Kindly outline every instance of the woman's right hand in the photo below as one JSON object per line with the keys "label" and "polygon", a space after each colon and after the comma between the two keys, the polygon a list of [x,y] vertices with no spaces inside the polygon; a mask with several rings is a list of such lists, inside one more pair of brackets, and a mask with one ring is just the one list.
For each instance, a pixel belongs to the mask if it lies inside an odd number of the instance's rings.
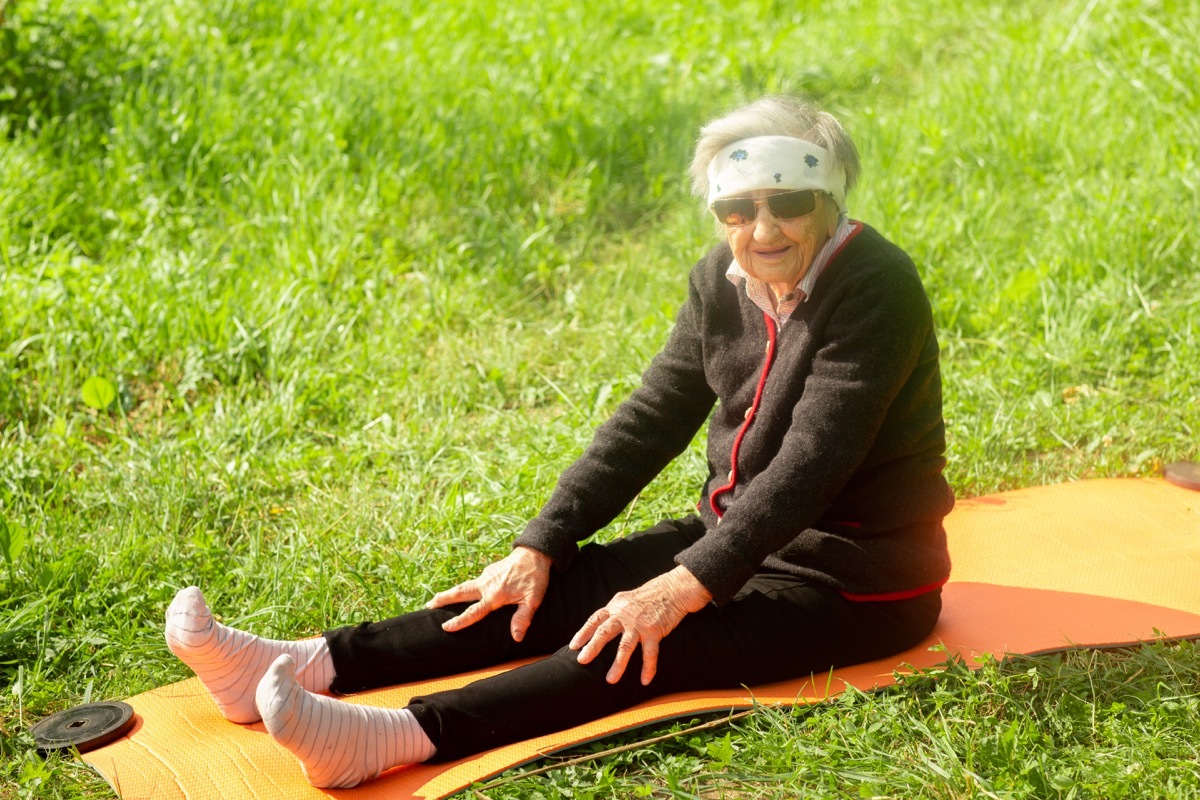
{"label": "woman's right hand", "polygon": [[459,584],[445,591],[437,593],[428,604],[426,608],[439,608],[456,603],[476,601],[459,615],[443,623],[443,631],[454,632],[469,627],[497,609],[507,605],[518,605],[512,618],[510,630],[514,641],[521,641],[543,599],[549,579],[551,559],[539,551],[523,546],[518,546],[505,558],[486,567],[479,577]]}

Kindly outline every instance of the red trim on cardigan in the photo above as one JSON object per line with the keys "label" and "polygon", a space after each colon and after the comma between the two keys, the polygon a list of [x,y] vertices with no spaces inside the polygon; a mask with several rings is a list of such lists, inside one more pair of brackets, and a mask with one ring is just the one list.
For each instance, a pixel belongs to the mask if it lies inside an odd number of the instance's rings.
{"label": "red trim on cardigan", "polygon": [[737,458],[741,443],[753,420],[762,397],[768,375],[772,366],[776,348],[777,332],[775,324],[769,315],[764,312],[763,316],[767,327],[768,343],[763,369],[756,390],[754,399],[743,424],[734,442],[731,453],[731,477],[726,485],[714,491],[710,496],[710,506],[719,519],[723,517],[723,512],[717,503],[717,498],[724,493],[732,490],[737,482]]}
{"label": "red trim on cardigan", "polygon": [[880,594],[856,594],[844,591],[840,592],[844,598],[853,602],[886,602],[912,599],[940,588],[948,582],[948,576],[933,583],[912,589]]}
{"label": "red trim on cardigan", "polygon": [[[768,374],[772,365],[776,347],[777,331],[775,323],[769,314],[764,311],[763,316],[767,326],[768,340],[768,350],[763,369],[749,413],[735,440],[731,454],[731,477],[726,485],[715,490],[709,497],[711,508],[720,520],[723,516],[723,511],[716,502],[718,497],[734,488],[737,481],[737,455],[742,441],[752,421],[760,402]],[[826,266],[832,264],[842,249],[864,229],[863,223],[851,220],[852,230],[838,246],[825,260]],[[848,526],[854,527],[857,523],[844,523]]]}
{"label": "red trim on cardigan", "polygon": [[846,237],[828,257],[825,264],[829,265],[833,262],[844,247],[861,233],[864,227],[862,222],[851,220],[852,230]]}

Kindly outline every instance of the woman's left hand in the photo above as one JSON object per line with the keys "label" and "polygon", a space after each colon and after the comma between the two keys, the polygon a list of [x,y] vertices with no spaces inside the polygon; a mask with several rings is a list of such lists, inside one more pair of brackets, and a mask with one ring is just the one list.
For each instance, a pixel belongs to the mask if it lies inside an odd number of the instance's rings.
{"label": "woman's left hand", "polygon": [[607,683],[614,684],[620,680],[636,647],[642,645],[641,684],[648,685],[656,673],[659,644],[687,615],[703,608],[711,599],[711,594],[685,567],[678,566],[671,571],[655,578],[636,589],[616,594],[605,607],[595,612],[571,640],[569,648],[580,651],[578,660],[582,665],[591,662],[612,639],[621,636],[616,657],[606,677]]}

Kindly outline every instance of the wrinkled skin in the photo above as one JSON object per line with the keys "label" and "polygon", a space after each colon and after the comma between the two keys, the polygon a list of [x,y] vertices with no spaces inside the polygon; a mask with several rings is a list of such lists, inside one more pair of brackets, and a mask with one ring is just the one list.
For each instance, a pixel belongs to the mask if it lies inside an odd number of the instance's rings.
{"label": "wrinkled skin", "polygon": [[[797,219],[781,220],[775,217],[765,205],[759,206],[755,222],[744,226],[726,228],[726,237],[737,261],[748,274],[768,284],[777,298],[792,292],[808,271],[816,255],[836,230],[838,222],[838,207],[825,194],[818,194],[818,204],[814,213]],[[744,195],[758,200],[778,190],[755,190]]]}
{"label": "wrinkled skin", "polygon": [[552,563],[549,557],[534,549],[518,546],[505,558],[486,567],[479,577],[466,581],[435,595],[426,608],[439,608],[456,603],[476,601],[459,615],[442,624],[443,631],[454,632],[469,627],[497,609],[511,604],[518,607],[511,620],[510,632],[515,642],[521,641],[545,595]]}
{"label": "wrinkled skin", "polygon": [[[632,590],[617,593],[607,605],[593,613],[571,640],[569,648],[580,651],[578,659],[581,664],[590,663],[610,641],[620,636],[617,655],[605,678],[610,684],[619,681],[638,645],[643,648],[641,680],[647,686],[656,674],[660,642],[689,614],[699,610],[711,600],[711,594],[688,570],[680,566]],[[509,630],[515,641],[521,641],[545,595],[552,563],[549,557],[533,549],[518,545],[506,558],[487,566],[479,576],[436,594],[428,604],[428,609],[475,601],[459,615],[443,623],[443,631],[456,632],[471,626],[495,610],[508,605],[517,605]]]}
{"label": "wrinkled skin", "polygon": [[611,640],[620,636],[617,655],[605,679],[612,685],[620,680],[637,646],[642,646],[641,684],[648,685],[656,673],[660,643],[687,615],[700,610],[711,600],[711,594],[686,568],[679,566],[631,591],[617,593],[605,607],[595,612],[571,640],[570,648],[580,651],[578,659],[583,665],[592,661]]}

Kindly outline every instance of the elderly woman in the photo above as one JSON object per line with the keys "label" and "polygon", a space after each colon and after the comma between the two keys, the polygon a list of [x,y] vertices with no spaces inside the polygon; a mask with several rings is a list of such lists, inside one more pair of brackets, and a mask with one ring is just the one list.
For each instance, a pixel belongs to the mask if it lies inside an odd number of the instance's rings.
{"label": "elderly woman", "polygon": [[[402,763],[456,758],[595,719],[663,693],[769,683],[887,656],[917,644],[935,625],[950,567],[942,521],[954,502],[943,472],[945,448],[938,352],[929,303],[911,258],[872,228],[845,215],[860,169],[856,148],[835,118],[794,97],[767,97],[704,126],[690,171],[724,236],[690,271],[687,296],[668,340],[644,373],[642,385],[607,420],[505,557],[479,576],[434,596],[425,609],[390,620],[334,630],[317,639],[288,642],[261,639],[214,622],[198,589],[183,589],[166,613],[168,644],[199,676],[228,720],[244,723],[262,718],[269,733],[298,756],[314,786],[349,787]],[[611,543],[576,545],[609,523],[693,439],[707,418],[708,471],[696,512]],[[415,697],[405,709],[363,708],[317,693],[353,691],[453,674],[534,655],[544,658],[456,690]]]}

